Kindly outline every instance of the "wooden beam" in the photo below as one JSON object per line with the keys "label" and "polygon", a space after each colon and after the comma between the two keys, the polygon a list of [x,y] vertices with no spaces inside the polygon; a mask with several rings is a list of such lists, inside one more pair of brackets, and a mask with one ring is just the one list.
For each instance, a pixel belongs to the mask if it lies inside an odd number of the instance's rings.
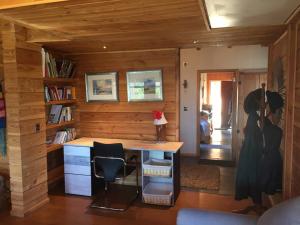
{"label": "wooden beam", "polygon": [[35,30],[29,29],[27,31],[27,42],[32,43],[55,42],[66,41],[70,41],[70,39],[63,37],[62,36],[47,32],[39,30]]}
{"label": "wooden beam", "polygon": [[289,24],[294,22],[292,21],[296,21],[299,20],[300,16],[300,5],[298,5],[298,7],[291,13],[287,19],[286,18],[285,24]]}
{"label": "wooden beam", "polygon": [[69,0],[1,0],[0,5],[0,9],[6,9],[19,7],[35,5],[51,3],[67,1]]}
{"label": "wooden beam", "polygon": [[211,31],[211,25],[210,23],[208,14],[206,5],[205,0],[198,0],[201,11],[204,21],[207,31]]}

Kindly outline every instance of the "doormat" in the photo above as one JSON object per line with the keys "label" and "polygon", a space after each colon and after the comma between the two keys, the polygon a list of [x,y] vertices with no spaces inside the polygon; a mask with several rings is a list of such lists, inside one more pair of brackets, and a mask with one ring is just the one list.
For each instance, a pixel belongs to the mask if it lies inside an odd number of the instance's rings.
{"label": "doormat", "polygon": [[220,187],[220,170],[218,166],[210,165],[203,165],[191,163],[183,160],[181,163],[181,187],[189,189],[218,191]]}

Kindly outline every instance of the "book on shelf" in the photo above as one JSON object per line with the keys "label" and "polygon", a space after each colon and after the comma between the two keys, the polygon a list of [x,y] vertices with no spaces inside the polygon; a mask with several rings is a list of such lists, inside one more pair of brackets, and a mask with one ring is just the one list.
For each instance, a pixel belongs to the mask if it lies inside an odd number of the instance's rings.
{"label": "book on shelf", "polygon": [[59,123],[63,122],[67,122],[72,121],[72,111],[71,107],[63,107],[61,113]]}
{"label": "book on shelf", "polygon": [[72,107],[68,106],[58,105],[51,105],[51,107],[48,120],[48,124],[56,124],[64,122],[68,122],[73,120]]}
{"label": "book on shelf", "polygon": [[42,49],[41,53],[42,55],[43,77],[56,78],[71,78],[74,76],[75,72],[75,63],[72,61],[68,59],[63,58],[61,59],[56,59],[52,54],[48,52],[44,49]]}
{"label": "book on shelf", "polygon": [[51,105],[50,114],[49,112],[48,120],[48,124],[54,124],[59,123],[62,109],[63,107],[63,105]]}
{"label": "book on shelf", "polygon": [[57,132],[53,142],[53,144],[62,144],[75,139],[76,137],[76,129],[74,128],[66,128],[65,130],[61,131],[59,131]]}
{"label": "book on shelf", "polygon": [[46,102],[53,101],[66,100],[70,100],[75,99],[75,87],[71,86],[65,86],[61,87],[55,86],[45,86],[44,90],[45,94],[45,98]]}

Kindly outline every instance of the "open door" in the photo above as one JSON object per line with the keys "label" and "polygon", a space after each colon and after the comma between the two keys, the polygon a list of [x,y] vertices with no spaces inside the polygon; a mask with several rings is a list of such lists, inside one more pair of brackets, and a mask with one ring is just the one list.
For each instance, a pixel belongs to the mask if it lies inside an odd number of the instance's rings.
{"label": "open door", "polygon": [[268,84],[267,83],[267,72],[264,71],[260,72],[255,71],[251,72],[252,71],[249,71],[245,72],[240,72],[237,76],[237,106],[236,126],[236,130],[232,132],[236,134],[233,135],[234,139],[235,153],[235,157],[238,161],[239,155],[239,154],[242,144],[244,136],[243,130],[246,125],[247,120],[248,116],[247,115],[244,111],[244,107],[243,106],[245,97],[252,91],[258,88],[260,88],[262,83]]}
{"label": "open door", "polygon": [[210,70],[211,71],[198,71],[198,77],[197,88],[198,92],[197,105],[197,139],[198,153],[200,156],[200,160],[204,162],[208,160],[215,163],[226,163],[226,165],[230,165],[234,164],[235,158],[235,153],[233,147],[234,139],[232,136],[232,131],[236,129],[236,113],[237,99],[236,70],[218,70],[214,71]]}

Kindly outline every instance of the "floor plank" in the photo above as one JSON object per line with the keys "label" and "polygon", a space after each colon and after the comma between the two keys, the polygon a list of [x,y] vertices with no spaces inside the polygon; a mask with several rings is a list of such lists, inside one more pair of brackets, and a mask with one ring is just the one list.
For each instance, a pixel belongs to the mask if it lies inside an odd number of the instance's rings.
{"label": "floor plank", "polygon": [[23,219],[11,217],[8,212],[4,212],[0,213],[0,224],[11,225],[30,225],[34,224],[45,225],[109,225],[123,225],[127,224],[134,225],[175,225],[177,212],[181,208],[199,208],[211,210],[226,211],[242,208],[250,204],[249,200],[239,201],[235,201],[232,196],[227,196],[212,194],[189,191],[182,191],[178,199],[175,207],[168,208],[162,207],[155,207],[138,203],[128,209],[126,212],[122,213],[117,212],[95,211],[89,209],[89,205],[91,202],[90,198],[67,195],[50,195],[50,203],[24,218]]}

